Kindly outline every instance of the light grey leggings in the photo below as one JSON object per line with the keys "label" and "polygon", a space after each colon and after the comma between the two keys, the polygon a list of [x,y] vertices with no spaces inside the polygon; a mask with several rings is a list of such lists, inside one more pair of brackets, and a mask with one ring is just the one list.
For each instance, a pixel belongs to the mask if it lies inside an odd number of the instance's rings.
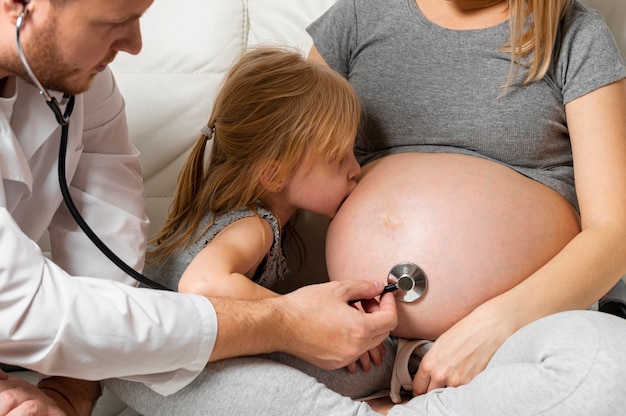
{"label": "light grey leggings", "polygon": [[[573,311],[549,316],[524,327],[503,344],[484,371],[465,387],[440,389],[412,399],[408,404],[394,407],[389,416],[410,415],[508,416],[521,415],[611,415],[626,414],[626,320],[602,313],[589,311]],[[394,345],[388,341],[384,365],[368,373],[348,374],[345,370],[323,371],[285,356],[273,355],[268,358],[241,358],[210,364],[195,381],[174,395],[163,397],[138,383],[108,379],[106,386],[131,407],[146,416],[247,415],[376,415],[368,406],[340,395],[325,386],[355,398],[366,395],[373,390],[388,388],[393,363]],[[313,375],[324,384],[298,370],[273,360],[288,361]]]}

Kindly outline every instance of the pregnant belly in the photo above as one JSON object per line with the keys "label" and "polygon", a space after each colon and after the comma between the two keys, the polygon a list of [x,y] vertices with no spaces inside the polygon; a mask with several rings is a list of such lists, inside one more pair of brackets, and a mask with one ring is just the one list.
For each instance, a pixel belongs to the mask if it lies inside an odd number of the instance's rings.
{"label": "pregnant belly", "polygon": [[418,264],[427,275],[429,284],[426,294],[416,303],[398,303],[399,325],[393,334],[407,338],[434,339],[483,302],[513,287],[537,270],[562,249],[579,231],[579,217],[568,202],[553,190],[498,163],[471,156],[450,154],[403,153],[386,157],[367,165],[359,183],[329,225],[326,242],[327,267],[331,280],[364,279],[385,281],[390,270],[397,263],[409,261]]}

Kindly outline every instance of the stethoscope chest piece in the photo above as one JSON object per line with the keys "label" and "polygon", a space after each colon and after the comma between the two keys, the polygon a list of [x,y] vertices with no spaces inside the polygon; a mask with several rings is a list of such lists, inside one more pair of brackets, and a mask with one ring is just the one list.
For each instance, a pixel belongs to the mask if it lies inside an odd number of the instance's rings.
{"label": "stethoscope chest piece", "polygon": [[428,284],[426,274],[420,267],[413,263],[409,262],[403,262],[395,265],[390,271],[387,280],[389,284],[397,284],[398,289],[395,295],[397,299],[403,302],[413,302],[418,300],[426,292]]}

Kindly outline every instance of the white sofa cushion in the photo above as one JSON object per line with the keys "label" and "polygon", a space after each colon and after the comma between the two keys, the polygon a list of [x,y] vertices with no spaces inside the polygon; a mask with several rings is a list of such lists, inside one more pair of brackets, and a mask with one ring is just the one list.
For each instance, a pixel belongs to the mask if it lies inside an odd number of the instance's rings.
{"label": "white sofa cushion", "polygon": [[174,191],[178,172],[187,152],[198,137],[201,125],[208,119],[213,101],[224,73],[245,48],[245,40],[247,27],[244,1],[204,0],[179,2],[172,0],[155,1],[142,19],[143,49],[139,55],[120,54],[112,64],[119,86],[126,100],[130,134],[141,153],[148,206],[148,214],[151,219],[151,232],[156,231],[164,219]]}
{"label": "white sofa cushion", "polygon": [[262,44],[275,43],[295,47],[307,54],[312,44],[312,40],[304,29],[307,25],[318,17],[333,4],[335,0],[296,1],[258,0],[248,0],[249,27],[248,40],[248,47]]}

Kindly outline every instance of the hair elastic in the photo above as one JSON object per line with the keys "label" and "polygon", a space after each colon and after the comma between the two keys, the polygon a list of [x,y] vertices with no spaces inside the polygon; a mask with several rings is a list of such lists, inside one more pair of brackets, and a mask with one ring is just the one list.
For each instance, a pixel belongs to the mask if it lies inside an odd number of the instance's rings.
{"label": "hair elastic", "polygon": [[214,127],[210,127],[207,125],[203,125],[200,131],[202,135],[204,135],[205,136],[207,141],[209,141],[213,139],[214,134],[215,130]]}

